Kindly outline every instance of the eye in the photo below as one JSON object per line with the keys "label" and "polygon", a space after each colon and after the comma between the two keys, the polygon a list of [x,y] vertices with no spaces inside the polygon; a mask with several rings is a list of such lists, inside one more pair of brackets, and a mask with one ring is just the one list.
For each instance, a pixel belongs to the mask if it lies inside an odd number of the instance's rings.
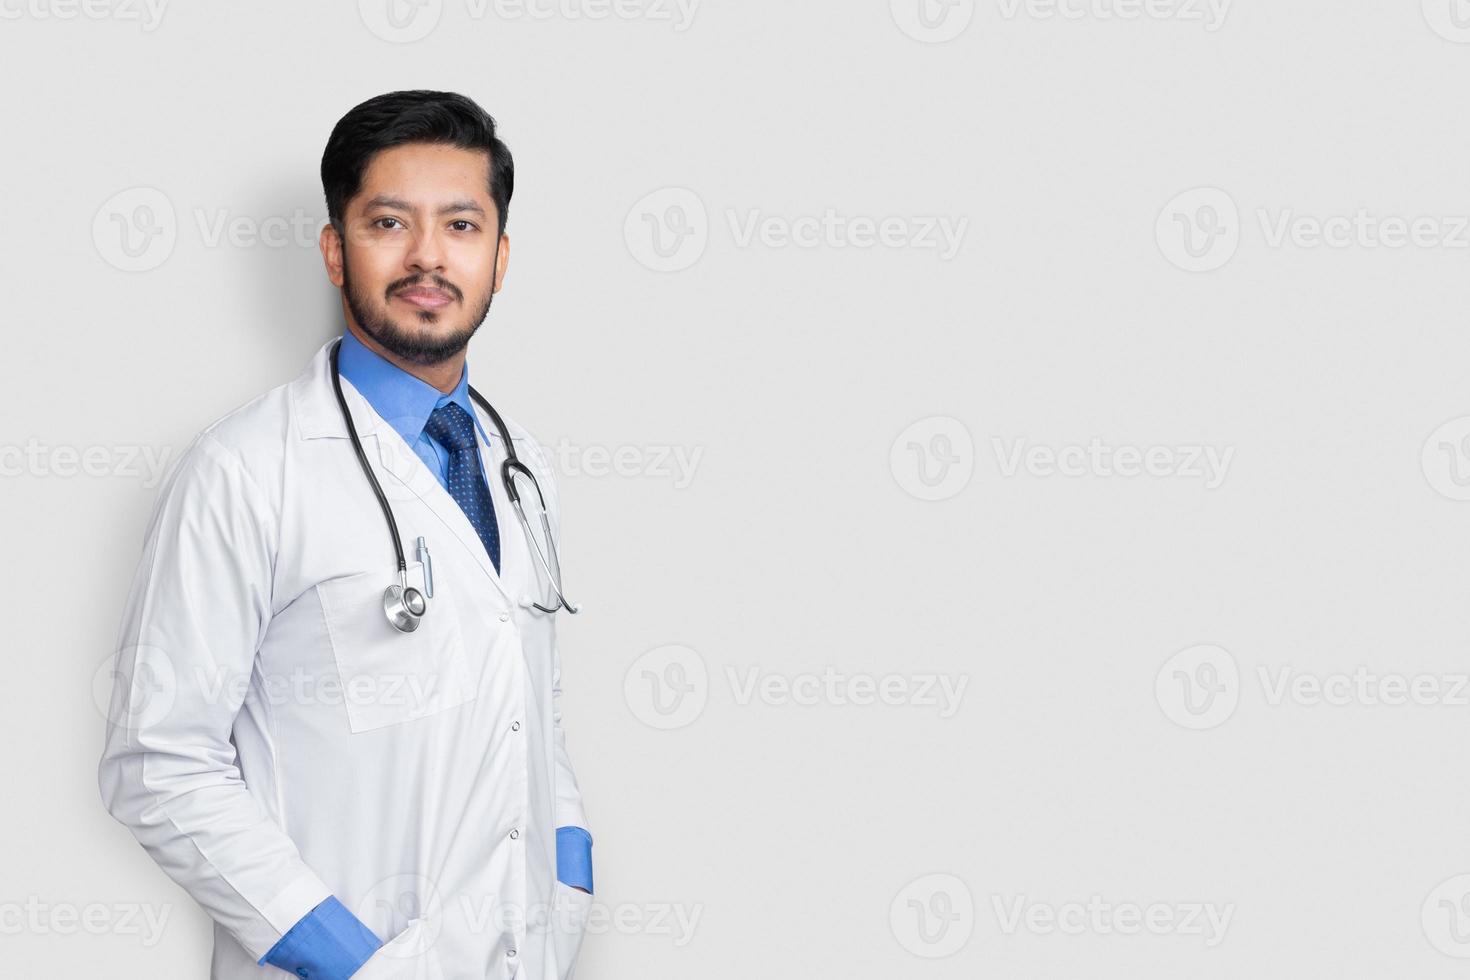
{"label": "eye", "polygon": [[471,230],[475,227],[471,221],[460,219],[450,223],[454,226],[466,226],[463,228],[456,228],[456,230]]}
{"label": "eye", "polygon": [[384,227],[383,222],[391,222],[398,223],[399,219],[390,216],[386,216],[376,220],[374,223],[375,226]]}

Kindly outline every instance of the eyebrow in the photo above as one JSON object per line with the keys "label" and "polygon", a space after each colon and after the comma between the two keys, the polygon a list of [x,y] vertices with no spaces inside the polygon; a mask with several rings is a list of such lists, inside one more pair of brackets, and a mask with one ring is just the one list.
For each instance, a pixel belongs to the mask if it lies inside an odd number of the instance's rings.
{"label": "eyebrow", "polygon": [[[404,200],[384,195],[378,195],[366,202],[365,211],[378,207],[394,209],[410,213],[415,213],[416,209]],[[483,216],[485,212],[481,206],[472,200],[465,199],[449,202],[437,208],[436,215],[442,215],[460,212],[473,212]]]}

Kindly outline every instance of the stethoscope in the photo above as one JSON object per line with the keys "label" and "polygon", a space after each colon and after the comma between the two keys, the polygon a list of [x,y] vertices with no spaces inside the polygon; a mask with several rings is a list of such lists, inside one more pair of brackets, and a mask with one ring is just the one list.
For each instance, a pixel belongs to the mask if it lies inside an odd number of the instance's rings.
{"label": "stethoscope", "polygon": [[[502,483],[533,552],[546,573],[557,599],[557,605],[549,607],[533,602],[534,608],[549,614],[564,608],[574,615],[580,609],[571,604],[563,593],[558,555],[550,526],[545,500],[534,473],[520,462],[506,426],[497,412],[471,385],[468,393],[490,417],[505,447],[507,457],[500,468]],[[341,386],[338,358],[341,339],[334,344],[330,356],[334,391],[358,461],[374,492],[388,526],[396,555],[399,582],[385,589],[383,604],[388,621],[398,631],[408,633],[416,630],[427,610],[427,600],[421,590],[408,584],[407,565],[395,517],[363,449]],[[539,515],[549,554],[542,551],[524,511],[516,481],[517,475],[528,479],[536,494],[540,509]]]}

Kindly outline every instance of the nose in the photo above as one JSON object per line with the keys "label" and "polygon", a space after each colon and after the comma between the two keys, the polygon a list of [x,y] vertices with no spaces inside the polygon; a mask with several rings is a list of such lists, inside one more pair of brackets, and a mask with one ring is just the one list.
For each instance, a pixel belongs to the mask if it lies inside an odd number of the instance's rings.
{"label": "nose", "polygon": [[417,231],[412,238],[408,253],[405,257],[405,265],[414,271],[425,272],[442,271],[444,266],[444,251],[434,228],[430,227]]}

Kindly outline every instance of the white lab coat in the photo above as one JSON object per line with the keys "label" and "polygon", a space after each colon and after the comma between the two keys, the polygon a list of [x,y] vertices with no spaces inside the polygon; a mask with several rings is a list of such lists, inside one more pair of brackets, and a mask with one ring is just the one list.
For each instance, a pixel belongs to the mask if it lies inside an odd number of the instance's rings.
{"label": "white lab coat", "polygon": [[[344,377],[342,386],[363,445],[391,504],[416,578],[415,541],[423,535],[430,551],[434,592],[420,629],[406,635],[391,629],[381,608],[381,593],[398,578],[387,525],[348,440],[331,385],[328,341],[298,378],[263,394],[208,426],[182,454],[160,492],[124,615],[99,783],[107,808],[215,921],[213,980],[287,976],[256,961],[313,906],[333,894],[387,944],[354,976],[364,978],[568,980],[581,942],[591,897],[556,880],[555,827],[588,826],[559,718],[560,671],[554,617],[531,608],[533,598],[549,598],[498,476],[504,450],[489,418],[477,408],[491,442],[480,446],[501,534],[502,566],[498,576],[463,511],[408,445]],[[535,471],[559,535],[559,505],[551,471],[535,440],[506,417],[520,459]]]}

